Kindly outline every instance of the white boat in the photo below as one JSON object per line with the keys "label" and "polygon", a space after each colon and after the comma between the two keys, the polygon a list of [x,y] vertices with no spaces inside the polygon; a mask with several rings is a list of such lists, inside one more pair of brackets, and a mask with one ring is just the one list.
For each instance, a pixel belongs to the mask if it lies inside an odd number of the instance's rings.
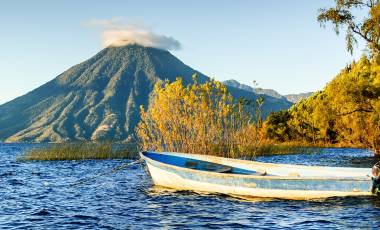
{"label": "white boat", "polygon": [[307,166],[286,164],[276,164],[218,157],[214,156],[193,154],[161,152],[154,152],[148,151],[140,153],[141,158],[145,160],[149,172],[155,185],[180,190],[189,190],[212,193],[218,193],[239,196],[271,198],[290,199],[315,199],[339,196],[370,196],[374,195],[374,180],[370,168],[354,168]]}

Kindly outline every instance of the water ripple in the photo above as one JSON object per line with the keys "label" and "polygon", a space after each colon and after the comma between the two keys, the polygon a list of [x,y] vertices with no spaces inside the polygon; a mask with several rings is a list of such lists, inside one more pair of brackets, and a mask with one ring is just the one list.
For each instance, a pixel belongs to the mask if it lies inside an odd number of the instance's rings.
{"label": "water ripple", "polygon": [[[364,198],[335,198],[311,201],[290,201],[274,199],[245,198],[175,190],[153,187],[149,177],[144,168],[135,166],[108,176],[77,186],[70,186],[80,179],[88,178],[127,162],[127,160],[102,160],[43,162],[26,162],[16,161],[16,156],[34,146],[27,144],[0,144],[0,229],[148,229],[152,228],[177,229],[237,229],[241,228],[280,229],[372,229],[380,227],[380,199],[372,197]],[[321,152],[313,154],[264,157],[257,159],[264,162],[293,163],[311,165],[320,165],[362,167],[370,167],[375,160],[368,151],[355,149],[325,149]]]}

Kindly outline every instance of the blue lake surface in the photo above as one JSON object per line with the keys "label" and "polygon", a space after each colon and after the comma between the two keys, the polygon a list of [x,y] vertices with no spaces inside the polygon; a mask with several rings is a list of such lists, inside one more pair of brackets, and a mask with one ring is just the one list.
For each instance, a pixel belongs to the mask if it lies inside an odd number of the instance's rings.
{"label": "blue lake surface", "polygon": [[[375,197],[359,198],[333,198],[325,200],[311,201],[263,200],[245,200],[226,196],[198,194],[191,192],[179,192],[154,188],[143,165],[135,165],[86,183],[73,186],[78,180],[91,177],[111,170],[129,160],[101,160],[38,162],[27,162],[17,161],[16,157],[34,146],[29,144],[0,144],[0,229],[141,229],[200,229],[204,228],[219,229],[253,228],[272,229],[380,229],[380,199]],[[263,157],[258,157],[258,161],[312,165],[363,167],[371,167],[376,161],[370,151],[359,149],[324,149],[314,154],[306,154]]]}

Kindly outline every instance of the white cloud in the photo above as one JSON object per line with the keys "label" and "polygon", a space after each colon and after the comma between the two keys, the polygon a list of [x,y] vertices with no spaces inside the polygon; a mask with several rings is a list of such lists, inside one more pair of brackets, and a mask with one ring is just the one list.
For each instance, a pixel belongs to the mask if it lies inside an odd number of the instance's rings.
{"label": "white cloud", "polygon": [[102,43],[104,47],[115,46],[122,46],[130,44],[138,44],[143,46],[152,47],[168,50],[178,50],[182,48],[180,42],[172,37],[163,35],[157,34],[152,31],[141,25],[131,24],[126,22],[123,18],[119,17],[115,17],[110,19],[95,19],[85,23],[85,25],[95,27],[100,27],[102,30]]}

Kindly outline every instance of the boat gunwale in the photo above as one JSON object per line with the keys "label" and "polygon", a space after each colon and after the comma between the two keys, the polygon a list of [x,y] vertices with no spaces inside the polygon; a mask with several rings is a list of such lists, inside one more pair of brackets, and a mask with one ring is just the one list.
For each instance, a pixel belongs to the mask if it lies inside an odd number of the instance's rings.
{"label": "boat gunwale", "polygon": [[207,157],[229,161],[233,161],[235,163],[249,164],[251,165],[253,164],[258,166],[273,167],[293,167],[291,168],[296,167],[300,169],[320,169],[339,170],[343,171],[348,169],[359,170],[372,170],[369,168],[358,168],[346,167],[316,166],[312,166],[296,164],[271,163],[254,161],[248,160],[238,159],[232,158],[222,157],[211,155],[193,154],[188,153],[172,152],[164,152],[146,151],[142,151],[145,152],[149,152],[157,154],[174,156],[189,157],[194,156],[202,158]]}
{"label": "boat gunwale", "polygon": [[[227,178],[225,177],[236,178],[246,178],[259,179],[282,180],[320,180],[351,181],[368,181],[373,180],[371,176],[357,178],[355,177],[318,177],[312,176],[308,177],[296,176],[284,176],[262,175],[249,175],[243,174],[225,173],[221,173],[210,171],[206,171],[188,168],[165,163],[158,161],[144,155],[144,153],[148,153],[151,152],[157,154],[175,156],[167,152],[165,154],[157,152],[151,151],[141,151],[139,153],[141,158],[146,160],[148,163],[153,162],[157,165],[159,165],[177,170],[193,173],[201,174],[206,175],[214,175],[212,176]],[[226,158],[213,156],[211,157],[222,158],[226,160],[236,160],[236,162],[243,162],[247,160],[245,160]],[[181,155],[188,156],[194,155],[202,157],[203,155],[198,154],[176,153]],[[306,168],[313,167],[320,167],[318,166],[314,166],[294,165],[297,166],[302,166]],[[265,164],[273,165],[277,166],[277,164],[270,163],[262,163]],[[278,164],[280,166],[282,165],[289,166],[289,164]],[[340,168],[338,167],[325,167],[328,168]]]}

